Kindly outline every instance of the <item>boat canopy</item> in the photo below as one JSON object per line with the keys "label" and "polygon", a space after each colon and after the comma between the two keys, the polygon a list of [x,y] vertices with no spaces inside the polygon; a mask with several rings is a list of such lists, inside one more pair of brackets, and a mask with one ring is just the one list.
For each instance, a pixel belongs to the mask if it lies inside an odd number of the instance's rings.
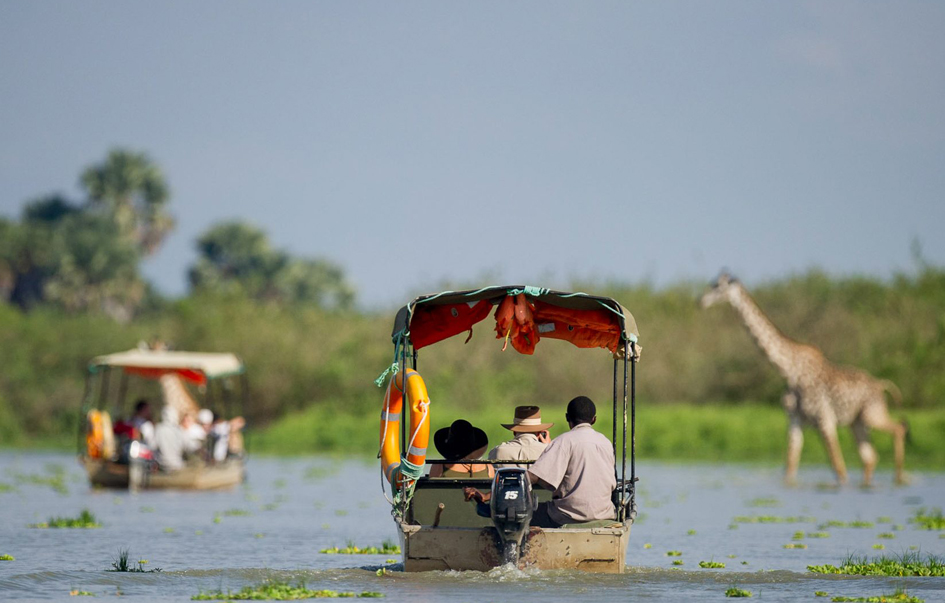
{"label": "boat canopy", "polygon": [[229,353],[208,353],[137,349],[96,357],[90,362],[89,369],[92,373],[107,367],[118,367],[129,373],[156,380],[166,374],[175,374],[193,383],[204,384],[206,380],[244,373],[244,366],[236,355]]}
{"label": "boat canopy", "polygon": [[533,286],[508,285],[465,291],[448,291],[436,294],[420,296],[399,310],[395,319],[392,336],[395,345],[408,339],[416,350],[465,332],[472,336],[472,326],[494,313],[496,338],[504,339],[522,354],[532,354],[541,338],[562,339],[582,348],[606,348],[616,355],[622,355],[625,342],[637,343],[639,335],[633,315],[611,298],[578,293],[561,292]]}

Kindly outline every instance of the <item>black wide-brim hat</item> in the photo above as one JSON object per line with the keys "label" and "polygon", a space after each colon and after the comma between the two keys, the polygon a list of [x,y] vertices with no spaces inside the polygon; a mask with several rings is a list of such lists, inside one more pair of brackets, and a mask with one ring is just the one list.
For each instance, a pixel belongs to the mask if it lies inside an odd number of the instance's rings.
{"label": "black wide-brim hat", "polygon": [[457,460],[467,458],[474,452],[488,446],[488,437],[483,430],[472,425],[468,421],[460,419],[455,421],[448,427],[441,428],[434,433],[434,443],[435,447],[445,460]]}

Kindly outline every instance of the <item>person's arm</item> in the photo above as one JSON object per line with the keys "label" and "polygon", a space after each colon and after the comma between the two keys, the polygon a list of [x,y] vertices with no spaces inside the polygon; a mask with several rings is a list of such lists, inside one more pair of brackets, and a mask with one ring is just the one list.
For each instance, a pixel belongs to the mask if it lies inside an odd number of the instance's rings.
{"label": "person's arm", "polygon": [[488,503],[491,499],[491,492],[484,493],[472,487],[464,487],[463,490],[465,500],[468,501],[472,500],[478,503]]}

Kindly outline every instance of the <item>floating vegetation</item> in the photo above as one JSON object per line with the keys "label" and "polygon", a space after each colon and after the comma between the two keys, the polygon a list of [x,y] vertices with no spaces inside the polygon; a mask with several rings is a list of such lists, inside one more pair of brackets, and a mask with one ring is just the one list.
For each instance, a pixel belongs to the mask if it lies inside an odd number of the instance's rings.
{"label": "floating vegetation", "polygon": [[666,552],[666,556],[673,557],[677,557],[682,555],[682,552],[677,550],[671,550]]}
{"label": "floating vegetation", "polygon": [[915,516],[909,521],[916,524],[920,527],[927,530],[945,530],[945,518],[941,509],[937,508],[927,513],[924,507],[917,510]]}
{"label": "floating vegetation", "polygon": [[750,500],[747,504],[750,507],[778,507],[782,504],[780,502],[777,498],[771,497],[761,497]]}
{"label": "floating vegetation", "polygon": [[0,561],[13,561],[16,559],[11,555],[7,554],[3,554],[1,555],[0,556]]}
{"label": "floating vegetation", "polygon": [[142,513],[153,513],[155,512],[155,508],[150,506],[143,506],[138,510]]}
{"label": "floating vegetation", "polygon": [[165,527],[163,531],[168,534],[176,532],[174,531],[176,530],[172,527]]}
{"label": "floating vegetation", "polygon": [[344,516],[348,515],[348,511],[345,509],[336,509],[333,513],[337,516]]}
{"label": "floating vegetation", "polygon": [[804,538],[806,534],[802,531],[796,531],[792,536],[792,540],[800,540]]}
{"label": "floating vegetation", "polygon": [[245,587],[239,591],[235,592],[220,590],[200,593],[191,597],[191,600],[294,600],[310,598],[374,598],[383,597],[383,593],[368,591],[360,593],[335,591],[326,589],[320,590],[308,589],[303,582],[293,585],[286,582],[267,581],[258,585]]}
{"label": "floating vegetation", "polygon": [[743,565],[747,565],[749,564],[748,561],[741,561],[742,566]]}
{"label": "floating vegetation", "polygon": [[786,517],[767,515],[752,515],[750,516],[737,516],[732,520],[736,523],[754,523],[769,524],[792,523],[816,523],[816,519],[808,516],[790,516]]}
{"label": "floating vegetation", "polygon": [[749,598],[753,596],[752,592],[747,590],[738,588],[733,586],[725,591],[725,597],[742,598]]}
{"label": "floating vegetation", "polygon": [[2,482],[0,482],[0,493],[12,492],[16,490],[17,489],[13,486],[9,484]]}
{"label": "floating vegetation", "polygon": [[690,529],[687,531],[687,535],[696,535],[697,533],[698,532],[694,529]]}
{"label": "floating vegetation", "polygon": [[877,550],[881,550],[885,549],[885,545],[881,543],[877,543],[872,545],[872,548]]}
{"label": "floating vegetation", "polygon": [[88,509],[83,509],[78,517],[74,518],[62,517],[54,517],[49,519],[45,522],[29,525],[30,528],[98,528],[102,526]]}
{"label": "floating vegetation", "polygon": [[847,522],[835,520],[830,520],[818,526],[820,530],[830,527],[845,528],[873,528],[875,524],[873,522],[858,520]]}
{"label": "floating vegetation", "polygon": [[213,523],[218,524],[222,522],[222,518],[218,512],[217,514],[215,514],[213,519]]}
{"label": "floating vegetation", "polygon": [[265,537],[265,534],[263,533],[256,533],[255,535],[254,533],[254,538],[260,539]]}
{"label": "floating vegetation", "polygon": [[[12,476],[15,481],[20,484],[25,484],[47,486],[61,494],[68,494],[68,489],[65,483],[65,473],[60,466],[58,471],[54,471],[52,475],[47,476],[35,474],[31,474],[13,473]],[[52,469],[47,466],[47,470]]]}
{"label": "floating vegetation", "polygon": [[788,543],[782,546],[787,549],[807,549],[808,545],[804,543],[795,542],[793,543]]}
{"label": "floating vegetation", "polygon": [[385,563],[392,564],[397,563],[399,560],[391,558],[392,559],[387,559],[386,558]]}
{"label": "floating vegetation", "polygon": [[807,538],[830,538],[830,533],[822,531],[816,532],[807,532],[806,535]]}
{"label": "floating vegetation", "polygon": [[865,557],[850,556],[838,566],[828,565],[809,565],[808,570],[815,573],[828,574],[863,575],[898,576],[945,576],[945,562],[942,558],[930,555],[924,560],[916,553],[905,553],[898,558],[882,556],[871,560]]}
{"label": "floating vegetation", "polygon": [[273,481],[273,487],[277,489],[285,488],[287,484],[287,480],[284,478],[279,478]]}
{"label": "floating vegetation", "polygon": [[234,508],[235,509],[230,509],[223,511],[223,515],[228,517],[241,516],[247,516],[251,515],[250,511],[242,509]]}
{"label": "floating vegetation", "polygon": [[70,597],[71,596],[95,596],[94,594],[88,591],[87,591],[75,589],[69,592]]}
{"label": "floating vegetation", "polygon": [[700,561],[698,565],[702,568],[720,569],[725,568],[725,563],[721,562],[709,561]]}
{"label": "floating vegetation", "polygon": [[386,555],[395,554],[400,554],[401,550],[400,546],[389,540],[385,540],[380,547],[371,546],[365,547],[360,547],[356,546],[349,540],[344,548],[334,547],[320,550],[320,553],[327,554],[382,554]]}
{"label": "floating vegetation", "polygon": [[672,565],[676,566],[680,566],[684,565],[684,561],[680,559],[675,559],[672,561]]}
{"label": "floating vegetation", "polygon": [[337,465],[331,464],[333,465],[317,466],[311,466],[306,469],[303,477],[307,480],[317,480],[332,476],[338,473],[339,469]]}
{"label": "floating vegetation", "polygon": [[830,600],[836,602],[854,602],[877,603],[924,603],[924,599],[909,595],[901,589],[897,589],[894,594],[864,597],[855,597],[835,596]]}
{"label": "floating vegetation", "polygon": [[825,597],[829,596],[827,592],[823,591],[815,591],[814,595],[818,597]]}
{"label": "floating vegetation", "polygon": [[650,549],[652,548],[652,544],[650,543],[645,543],[643,546],[644,549]]}
{"label": "floating vegetation", "polygon": [[129,562],[129,549],[120,549],[117,559],[112,562],[112,569],[105,571],[114,572],[149,573],[158,573],[163,572],[161,568],[144,569],[144,565],[149,564],[148,560],[140,560],[135,564]]}
{"label": "floating vegetation", "polygon": [[892,523],[892,518],[888,516],[882,516],[878,518],[877,517],[876,523],[880,524],[887,523]]}

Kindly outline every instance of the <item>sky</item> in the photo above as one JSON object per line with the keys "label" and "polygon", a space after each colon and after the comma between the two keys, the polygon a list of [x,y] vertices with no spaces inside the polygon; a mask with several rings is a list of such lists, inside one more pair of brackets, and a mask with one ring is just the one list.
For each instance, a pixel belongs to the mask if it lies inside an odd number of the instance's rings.
{"label": "sky", "polygon": [[915,268],[910,248],[918,240],[927,262],[945,265],[945,2],[678,2],[440,2],[0,1],[0,216],[17,217],[25,201],[56,192],[81,200],[78,174],[117,147],[146,152],[162,169],[171,189],[177,228],[143,271],[166,295],[184,295],[198,235],[216,222],[239,219],[264,229],[274,246],[300,256],[328,258],[344,267],[364,307],[388,307],[444,286],[514,283],[561,287],[575,280],[671,283],[684,279],[711,280],[723,266],[751,284],[818,267],[836,275],[866,274],[883,278]]}

